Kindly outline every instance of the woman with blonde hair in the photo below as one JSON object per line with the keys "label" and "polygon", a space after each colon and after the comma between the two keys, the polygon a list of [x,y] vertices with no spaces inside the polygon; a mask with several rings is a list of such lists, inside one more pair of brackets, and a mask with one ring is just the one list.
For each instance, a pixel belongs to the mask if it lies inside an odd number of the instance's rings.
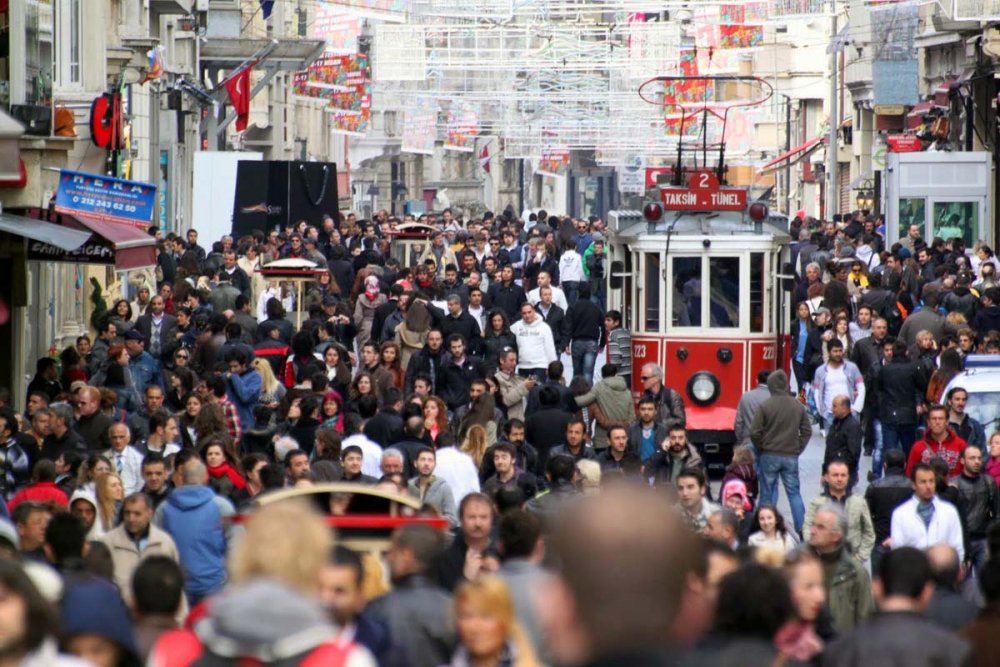
{"label": "woman with blonde hair", "polygon": [[478,470],[481,464],[482,459],[488,447],[486,429],[479,425],[475,424],[468,428],[460,450],[470,456],[473,460]]}
{"label": "woman with blonde hair", "polygon": [[261,389],[258,400],[258,404],[276,408],[281,402],[284,397],[287,390],[283,384],[279,382],[273,371],[270,363],[261,358],[256,358],[252,363],[253,368],[260,374],[262,382]]}
{"label": "woman with blonde hair", "polygon": [[124,499],[124,485],[120,476],[113,472],[100,474],[96,479],[95,483],[97,506],[97,518],[104,533],[108,532],[116,526],[120,508]]}
{"label": "woman with blonde hair", "polygon": [[512,597],[505,583],[497,577],[490,576],[462,583],[456,590],[454,598],[454,609],[456,628],[460,643],[450,663],[451,667],[534,667],[540,664],[537,659],[524,631],[517,622]]}

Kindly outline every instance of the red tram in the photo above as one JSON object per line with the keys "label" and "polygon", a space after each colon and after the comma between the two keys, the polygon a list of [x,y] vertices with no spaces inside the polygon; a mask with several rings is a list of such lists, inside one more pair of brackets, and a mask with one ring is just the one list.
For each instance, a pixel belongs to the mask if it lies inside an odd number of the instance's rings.
{"label": "red tram", "polygon": [[[664,383],[684,396],[689,437],[712,468],[728,465],[735,440],[734,425],[737,405],[743,393],[756,386],[758,371],[787,366],[789,307],[782,271],[788,258],[788,225],[785,216],[772,216],[765,202],[769,192],[753,199],[749,188],[725,185],[724,146],[702,146],[703,152],[718,150],[719,162],[715,168],[684,167],[681,148],[670,181],[649,190],[642,216],[611,213],[610,220],[608,307],[622,311],[624,323],[632,333],[632,388],[636,398],[643,389],[640,378],[642,365],[654,362],[664,369]],[[758,79],[751,77],[717,77],[721,79]]]}

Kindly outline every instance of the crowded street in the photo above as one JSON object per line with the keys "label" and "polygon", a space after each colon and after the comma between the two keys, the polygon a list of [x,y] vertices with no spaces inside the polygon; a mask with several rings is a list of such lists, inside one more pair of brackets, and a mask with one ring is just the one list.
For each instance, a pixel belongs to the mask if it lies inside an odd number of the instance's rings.
{"label": "crowded street", "polygon": [[1000,667],[1000,294],[996,160],[1000,157],[1000,7],[985,2],[528,0],[0,0],[0,667],[319,667]]}

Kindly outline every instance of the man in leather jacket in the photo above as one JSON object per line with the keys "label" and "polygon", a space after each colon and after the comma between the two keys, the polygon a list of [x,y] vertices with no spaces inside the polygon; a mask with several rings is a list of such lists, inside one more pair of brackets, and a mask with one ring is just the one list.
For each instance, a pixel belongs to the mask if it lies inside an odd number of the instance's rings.
{"label": "man in leather jacket", "polygon": [[665,425],[669,428],[676,425],[686,428],[686,417],[685,408],[682,396],[677,392],[663,385],[664,372],[662,368],[652,362],[642,366],[640,379],[644,388],[646,396],[650,396],[656,401],[657,409],[657,416],[655,421]]}

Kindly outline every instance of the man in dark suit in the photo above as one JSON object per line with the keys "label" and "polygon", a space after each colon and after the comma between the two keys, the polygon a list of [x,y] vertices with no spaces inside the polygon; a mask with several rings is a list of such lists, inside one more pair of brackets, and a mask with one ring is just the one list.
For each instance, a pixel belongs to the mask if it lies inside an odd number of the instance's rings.
{"label": "man in dark suit", "polygon": [[144,344],[144,348],[156,361],[160,361],[165,348],[169,348],[176,338],[177,321],[175,317],[164,312],[164,300],[159,294],[151,298],[149,311],[137,319],[133,328],[141,334]]}
{"label": "man in dark suit", "polygon": [[224,271],[230,276],[230,280],[233,286],[249,299],[251,296],[251,286],[249,277],[243,269],[238,266],[236,252],[229,250],[223,254],[223,266],[219,271]]}

